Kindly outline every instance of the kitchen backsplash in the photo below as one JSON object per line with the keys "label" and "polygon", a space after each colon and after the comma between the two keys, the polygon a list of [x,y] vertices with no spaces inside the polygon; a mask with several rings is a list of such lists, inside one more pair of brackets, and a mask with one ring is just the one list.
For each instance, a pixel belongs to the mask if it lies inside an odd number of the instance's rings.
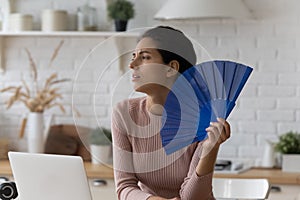
{"label": "kitchen backsplash", "polygon": [[[228,119],[232,127],[232,138],[222,146],[219,157],[253,161],[256,166],[260,164],[265,144],[265,139],[276,140],[278,135],[291,130],[300,131],[300,22],[300,16],[295,8],[299,8],[300,4],[297,0],[291,0],[287,2],[283,0],[246,0],[247,5],[252,9],[256,19],[248,20],[206,20],[200,21],[164,23],[181,29],[189,36],[195,40],[195,46],[201,45],[206,51],[200,52],[200,63],[204,53],[213,59],[224,59],[238,61],[253,67],[254,71],[238,100],[237,106]],[[15,84],[20,84],[21,78],[28,79],[29,72],[28,61],[24,49],[25,47],[31,50],[40,67],[47,63],[52,51],[62,38],[65,42],[52,68],[42,67],[38,69],[44,79],[53,71],[57,71],[61,78],[76,78],[76,106],[82,115],[81,119],[75,121],[80,125],[95,126],[99,123],[105,126],[110,126],[111,104],[133,95],[128,70],[124,74],[120,70],[117,60],[110,65],[99,56],[108,54],[117,55],[118,49],[102,46],[88,58],[86,65],[81,65],[88,54],[95,46],[106,38],[99,36],[87,37],[65,36],[61,37],[31,36],[26,37],[6,36],[3,41],[6,72],[0,75],[0,87]],[[26,114],[26,109],[21,105],[16,105],[6,111],[3,102],[8,96],[1,94],[0,107],[0,136],[12,139],[12,147],[21,150],[26,150],[26,141],[18,139],[18,133],[23,113]],[[137,12],[136,17],[129,22],[129,28],[137,28],[161,24],[151,18],[162,4],[162,0],[151,1],[141,0],[135,2]],[[74,82],[63,84],[64,98],[61,102],[67,107],[67,114],[62,114],[58,108],[50,110],[47,114],[54,113],[56,123],[74,123],[71,108],[71,104]],[[64,4],[63,8],[75,13],[75,8],[72,3],[52,0],[44,4],[39,1],[40,6],[48,6],[52,3],[57,6]],[[37,15],[38,10],[33,10],[30,4],[33,0],[28,0],[26,4],[16,0],[17,8]],[[85,1],[76,1],[76,5],[81,5]],[[124,62],[120,64],[126,67],[128,63]],[[105,76],[100,76],[103,71]]]}

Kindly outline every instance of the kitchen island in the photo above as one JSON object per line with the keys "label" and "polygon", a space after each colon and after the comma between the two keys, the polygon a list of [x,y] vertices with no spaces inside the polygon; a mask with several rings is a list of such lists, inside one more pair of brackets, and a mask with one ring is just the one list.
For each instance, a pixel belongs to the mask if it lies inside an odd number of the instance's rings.
{"label": "kitchen island", "polygon": [[[282,172],[281,169],[273,168],[252,168],[248,170],[237,174],[225,173],[221,173],[219,172],[214,174],[214,177],[219,178],[264,178],[268,179],[271,185],[281,191],[271,190],[269,197],[270,200],[300,200],[300,173],[294,173]],[[92,194],[94,198],[95,197],[106,195],[109,199],[116,200],[116,195],[114,191],[113,170],[112,166],[104,165],[93,164],[89,162],[85,162],[84,164],[86,171],[88,177],[90,181]],[[12,173],[9,162],[8,160],[0,160],[0,175],[12,178]],[[93,186],[93,179],[102,179],[107,181],[106,187],[97,187]]]}
{"label": "kitchen island", "polygon": [[[300,173],[296,173],[282,172],[281,169],[275,168],[253,168],[237,174],[225,173],[215,173],[213,177],[224,178],[265,178],[269,180],[271,184],[284,184],[299,185],[300,188]],[[84,164],[88,178],[98,178],[113,179],[113,167],[110,165],[93,164],[90,162],[84,162]],[[0,174],[3,175],[11,176],[12,174],[11,168],[8,160],[0,160]]]}

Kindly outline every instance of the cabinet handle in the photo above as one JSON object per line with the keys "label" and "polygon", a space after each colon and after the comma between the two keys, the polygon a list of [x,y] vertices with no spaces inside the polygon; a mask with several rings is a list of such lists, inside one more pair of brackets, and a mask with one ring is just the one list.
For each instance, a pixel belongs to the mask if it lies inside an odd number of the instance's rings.
{"label": "cabinet handle", "polygon": [[270,192],[281,192],[281,187],[280,186],[272,185],[270,189]]}
{"label": "cabinet handle", "polygon": [[96,179],[92,181],[93,186],[98,186],[96,187],[102,186],[106,186],[107,185],[107,181],[103,179]]}

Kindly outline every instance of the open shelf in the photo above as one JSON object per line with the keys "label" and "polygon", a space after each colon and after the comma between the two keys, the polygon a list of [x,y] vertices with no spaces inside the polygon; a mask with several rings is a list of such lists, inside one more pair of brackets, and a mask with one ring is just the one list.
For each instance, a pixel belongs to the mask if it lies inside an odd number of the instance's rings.
{"label": "open shelf", "polygon": [[138,37],[140,33],[138,32],[115,32],[95,31],[96,32],[88,31],[55,31],[51,32],[33,31],[12,32],[8,32],[0,31],[0,73],[4,73],[5,72],[4,59],[4,55],[3,42],[6,37],[102,37],[107,38],[111,37],[120,38],[134,38]]}
{"label": "open shelf", "polygon": [[93,36],[108,37],[112,36],[123,37],[136,37],[140,34],[137,32],[114,32],[96,31],[94,32],[90,31],[91,32],[85,31],[55,31],[51,32],[33,31],[23,31],[21,32],[0,32],[0,36]]}

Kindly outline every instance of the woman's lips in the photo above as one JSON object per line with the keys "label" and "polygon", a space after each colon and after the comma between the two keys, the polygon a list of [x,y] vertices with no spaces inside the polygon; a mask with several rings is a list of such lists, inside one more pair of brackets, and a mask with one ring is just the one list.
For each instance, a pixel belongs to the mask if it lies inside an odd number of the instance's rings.
{"label": "woman's lips", "polygon": [[132,77],[132,81],[135,81],[141,77],[138,75],[133,74]]}

